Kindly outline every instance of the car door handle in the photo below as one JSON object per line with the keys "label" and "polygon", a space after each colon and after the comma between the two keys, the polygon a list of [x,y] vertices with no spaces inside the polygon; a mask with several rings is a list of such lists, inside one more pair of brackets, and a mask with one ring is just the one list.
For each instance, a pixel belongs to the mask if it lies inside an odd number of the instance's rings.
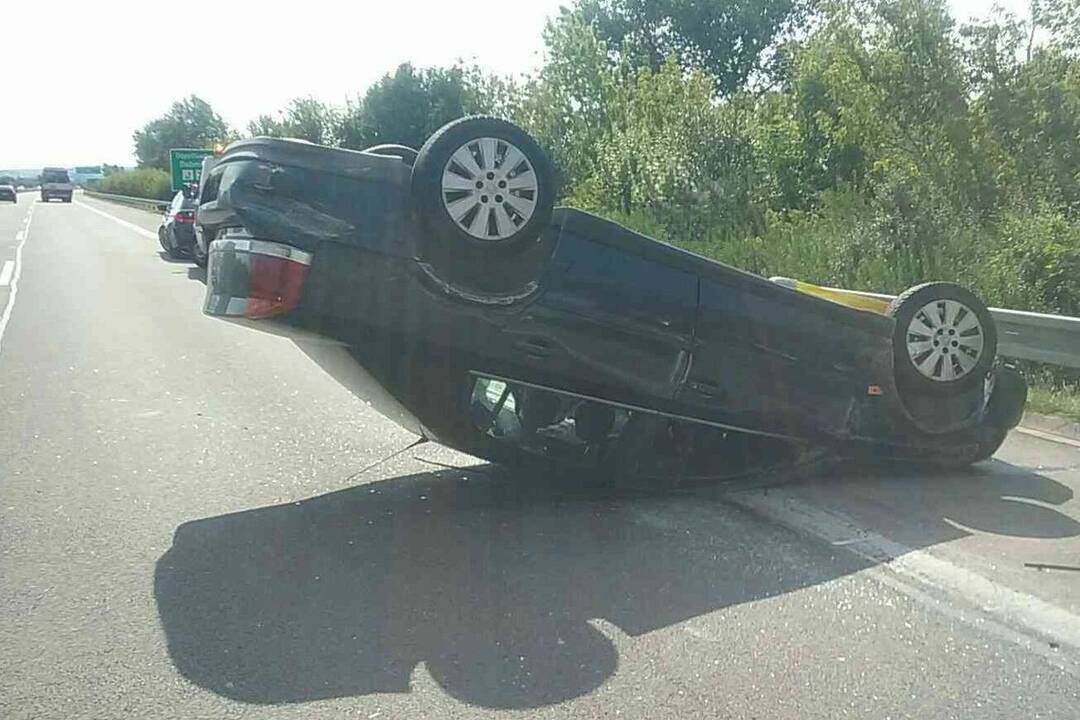
{"label": "car door handle", "polygon": [[514,348],[532,358],[538,359],[542,359],[550,357],[553,351],[553,344],[548,340],[541,337],[531,337],[514,343]]}
{"label": "car door handle", "polygon": [[725,392],[720,384],[708,380],[700,379],[697,379],[687,382],[687,388],[697,394],[705,397],[718,399],[724,397]]}

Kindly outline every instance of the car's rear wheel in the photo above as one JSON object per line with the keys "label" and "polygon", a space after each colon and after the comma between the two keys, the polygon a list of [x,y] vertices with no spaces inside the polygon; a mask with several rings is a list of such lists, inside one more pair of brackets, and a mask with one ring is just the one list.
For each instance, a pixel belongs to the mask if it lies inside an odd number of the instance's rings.
{"label": "car's rear wheel", "polygon": [[545,154],[530,136],[512,123],[492,117],[476,116],[451,122],[432,135],[420,150],[412,170],[412,190],[422,224],[421,254],[443,281],[485,293],[514,293],[532,281],[550,255],[552,243],[543,242],[544,230],[549,226],[554,202],[553,170]]}
{"label": "car's rear wheel", "polygon": [[914,287],[900,295],[891,303],[888,313],[896,322],[893,339],[895,376],[901,392],[914,392],[926,395],[950,395],[969,389],[983,381],[993,364],[997,347],[996,329],[988,309],[974,293],[954,283],[932,282]]}
{"label": "car's rear wheel", "polygon": [[167,256],[171,259],[177,259],[180,255],[179,251],[176,245],[175,237],[170,230],[166,230],[164,234],[165,248]]}
{"label": "car's rear wheel", "polygon": [[196,240],[192,248],[192,259],[197,266],[203,268],[207,267],[208,263],[208,257],[207,253],[203,251],[201,244]]}

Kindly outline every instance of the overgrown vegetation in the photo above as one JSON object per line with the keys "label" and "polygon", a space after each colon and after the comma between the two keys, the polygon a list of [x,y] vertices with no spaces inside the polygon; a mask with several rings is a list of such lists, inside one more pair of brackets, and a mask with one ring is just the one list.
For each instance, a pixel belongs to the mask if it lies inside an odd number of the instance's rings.
{"label": "overgrown vegetation", "polygon": [[[549,61],[528,87],[518,115],[551,151],[563,173],[569,203],[612,216],[663,239],[766,275],[783,274],[832,285],[894,293],[925,279],[951,279],[973,286],[993,304],[1049,312],[1080,313],[1080,33],[1076,0],[1034,6],[1035,42],[1032,21],[1001,15],[973,26],[957,27],[940,0],[824,3],[800,32],[773,46],[771,64],[760,61],[742,83],[721,82],[705,63],[697,65],[674,53],[662,64],[635,62],[639,54],[600,39],[612,35],[580,9],[560,16],[547,30]],[[627,3],[609,1],[605,18]]]}
{"label": "overgrown vegetation", "polygon": [[132,170],[121,170],[112,172],[94,184],[93,190],[104,193],[166,200],[172,196],[170,174],[162,170],[155,168],[140,168]]}
{"label": "overgrown vegetation", "polygon": [[[464,66],[424,69],[403,65],[342,108],[303,98],[249,125],[250,133],[294,136],[355,149],[390,141],[417,146],[439,125],[463,114],[482,112],[510,116],[537,137],[557,165],[564,202],[614,218],[647,234],[764,275],[788,275],[819,283],[893,293],[927,279],[955,280],[977,289],[992,305],[1080,316],[1080,0],[1032,0],[1029,17],[1022,19],[1000,12],[973,24],[957,25],[943,0],[737,0],[690,3],[677,0],[578,0],[547,25],[545,62],[536,75],[510,82]],[[160,153],[141,151],[148,141],[185,124],[156,121],[136,135],[142,164],[160,166]],[[204,137],[225,138],[231,134],[206,107]],[[1053,382],[1076,382],[1076,375],[1058,374]]]}

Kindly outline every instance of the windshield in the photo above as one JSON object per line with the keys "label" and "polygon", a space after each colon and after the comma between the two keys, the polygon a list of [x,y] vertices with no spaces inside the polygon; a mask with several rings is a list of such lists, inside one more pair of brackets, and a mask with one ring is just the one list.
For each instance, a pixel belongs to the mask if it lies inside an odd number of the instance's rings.
{"label": "windshield", "polygon": [[68,174],[65,170],[45,170],[42,174],[42,181],[46,183],[69,183],[70,181]]}
{"label": "windshield", "polygon": [[0,105],[0,718],[205,718],[597,720],[1080,719],[1080,0],[394,0],[390,2],[57,2],[9,1],[0,12],[5,68]]}

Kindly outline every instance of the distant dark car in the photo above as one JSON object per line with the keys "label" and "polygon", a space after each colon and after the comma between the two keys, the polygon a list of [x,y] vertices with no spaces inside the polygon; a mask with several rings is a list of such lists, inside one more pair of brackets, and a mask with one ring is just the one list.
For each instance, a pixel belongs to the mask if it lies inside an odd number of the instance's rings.
{"label": "distant dark car", "polygon": [[57,197],[64,202],[71,203],[74,189],[66,169],[60,168],[44,168],[42,172],[40,196],[43,203]]}
{"label": "distant dark car", "polygon": [[17,191],[14,185],[6,184],[0,184],[0,200],[9,200],[14,203],[17,203]]}
{"label": "distant dark car", "polygon": [[680,468],[723,464],[731,438],[770,438],[781,444],[949,465],[965,465],[989,457],[1019,420],[1027,394],[1023,379],[996,359],[996,332],[989,310],[971,292],[950,283],[921,284],[881,307],[777,283],[673,247],[576,209],[554,208],[553,171],[538,144],[513,124],[490,118],[465,118],[440,128],[419,151],[387,146],[356,152],[279,139],[258,138],[233,144],[205,170],[197,219],[210,252],[205,311],[292,337],[317,363],[388,416],[426,438],[496,462],[540,458],[618,470],[653,466],[652,454],[670,458]]}
{"label": "distant dark car", "polygon": [[164,214],[158,229],[159,242],[162,248],[170,258],[177,258],[191,255],[195,242],[195,236],[194,227],[197,202],[193,192],[181,190],[174,197]]}

